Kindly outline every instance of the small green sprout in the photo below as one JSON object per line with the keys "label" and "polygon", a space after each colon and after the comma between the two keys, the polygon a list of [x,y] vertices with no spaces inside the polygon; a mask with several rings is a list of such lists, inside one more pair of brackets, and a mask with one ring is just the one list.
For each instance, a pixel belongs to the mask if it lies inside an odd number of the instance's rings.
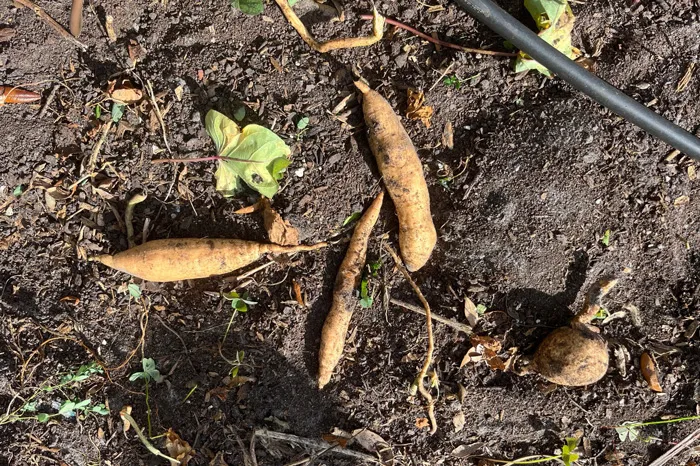
{"label": "small green sprout", "polygon": [[296,124],[297,130],[301,131],[305,130],[308,126],[310,121],[309,117],[305,116],[304,116],[298,120]]}
{"label": "small green sprout", "polygon": [[147,384],[149,381],[153,381],[159,383],[163,381],[163,377],[160,372],[156,367],[155,361],[151,358],[143,358],[142,361],[142,365],[143,371],[137,372],[130,375],[129,380],[133,382],[139,379],[143,379]]}
{"label": "small green sprout", "polygon": [[369,280],[378,276],[378,271],[381,267],[382,263],[380,259],[374,262],[368,263],[361,280],[360,287],[360,305],[364,308],[370,308],[373,303],[373,297],[369,291]]}
{"label": "small green sprout", "polygon": [[127,288],[129,293],[133,298],[137,300],[141,298],[142,294],[141,290],[138,284],[133,283],[129,283]]}
{"label": "small green sprout", "polygon": [[607,247],[609,246],[611,235],[611,230],[609,229],[607,229],[600,240],[603,245]]}
{"label": "small green sprout", "polygon": [[354,212],[350,215],[343,221],[342,226],[344,227],[358,220],[362,216],[362,212]]}
{"label": "small green sprout", "polygon": [[461,80],[455,75],[451,75],[453,76],[448,76],[443,79],[443,84],[456,90],[458,90],[461,88],[462,84]]}
{"label": "small green sprout", "polygon": [[579,439],[574,437],[569,437],[565,439],[565,444],[562,448],[561,458],[563,462],[566,466],[570,466],[579,459],[579,455],[573,451],[577,448]]}
{"label": "small green sprout", "polygon": [[111,118],[114,123],[118,123],[122,118],[124,114],[125,106],[126,105],[122,104],[114,103],[111,110]]}
{"label": "small green sprout", "polygon": [[232,362],[234,363],[230,373],[231,378],[234,378],[238,376],[239,369],[242,365],[245,354],[246,353],[243,350],[237,351],[236,356],[236,360]]}

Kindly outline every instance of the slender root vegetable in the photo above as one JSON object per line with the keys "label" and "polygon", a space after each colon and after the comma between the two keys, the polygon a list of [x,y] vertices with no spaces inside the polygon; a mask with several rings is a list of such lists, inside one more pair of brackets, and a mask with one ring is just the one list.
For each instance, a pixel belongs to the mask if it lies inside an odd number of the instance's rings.
{"label": "slender root vegetable", "polygon": [[430,210],[430,200],[421,162],[409,136],[388,102],[377,92],[369,88],[365,81],[359,80],[354,83],[363,95],[363,111],[368,130],[369,143],[388,191],[395,205],[399,221],[399,245],[404,262],[409,271],[417,271],[428,261],[436,243],[437,237]]}
{"label": "slender root vegetable", "polygon": [[357,223],[346,254],[338,272],[335,283],[332,306],[323,326],[319,354],[319,367],[318,382],[319,388],[323,388],[330,380],[332,373],[342,356],[346,336],[352,314],[359,301],[355,293],[361,279],[362,270],[365,263],[369,237],[379,215],[384,195],[383,190],[375,199],[362,217]]}
{"label": "slender root vegetable", "polygon": [[235,239],[210,239],[187,238],[183,239],[167,239],[151,241],[114,255],[99,256],[93,259],[107,266],[145,280],[157,282],[169,282],[190,279],[205,278],[230,273],[257,260],[265,254],[284,254],[316,250],[325,247],[327,243],[320,243],[309,246],[282,246]]}
{"label": "slender root vegetable", "polygon": [[582,310],[573,318],[569,326],[558,328],[548,335],[542,342],[531,359],[525,359],[524,362],[529,363],[520,373],[537,372],[550,382],[566,386],[583,386],[593,384],[605,376],[609,364],[608,345],[606,340],[601,336],[598,328],[589,324],[601,308],[601,300],[617,283],[619,279],[603,278],[591,288],[587,294]]}

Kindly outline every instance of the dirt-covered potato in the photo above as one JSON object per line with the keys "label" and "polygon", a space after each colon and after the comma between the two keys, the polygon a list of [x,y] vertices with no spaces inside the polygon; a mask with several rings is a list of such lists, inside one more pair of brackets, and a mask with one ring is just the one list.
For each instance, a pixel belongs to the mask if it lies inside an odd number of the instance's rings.
{"label": "dirt-covered potato", "polygon": [[558,328],[548,335],[541,343],[532,357],[522,360],[525,365],[519,373],[536,372],[552,383],[567,386],[583,386],[592,384],[603,378],[607,371],[609,363],[608,344],[597,328],[589,324],[601,307],[600,302],[601,298],[615,286],[617,279],[604,278],[597,283],[589,290],[582,309],[572,320],[569,326]]}

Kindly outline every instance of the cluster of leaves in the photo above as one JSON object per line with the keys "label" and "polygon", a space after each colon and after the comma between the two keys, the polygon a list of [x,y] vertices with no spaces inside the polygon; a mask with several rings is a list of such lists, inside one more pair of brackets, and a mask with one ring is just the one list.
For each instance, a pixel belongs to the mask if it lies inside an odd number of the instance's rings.
{"label": "cluster of leaves", "polygon": [[[524,5],[535,21],[539,31],[539,36],[569,58],[574,59],[580,55],[580,51],[572,46],[571,39],[575,18],[571,9],[566,0],[525,0]],[[526,54],[520,51],[515,63],[515,72],[522,72],[530,69],[534,69],[551,78],[552,74],[548,69]]]}
{"label": "cluster of leaves", "polygon": [[360,285],[360,305],[364,308],[370,308],[373,303],[373,297],[369,291],[369,285],[370,279],[378,277],[378,272],[382,265],[381,259],[376,261],[368,263],[363,273]]}
{"label": "cluster of leaves", "polygon": [[129,380],[133,382],[137,380],[142,379],[147,383],[152,381],[158,383],[163,382],[163,377],[159,370],[156,367],[155,361],[151,358],[142,358],[142,371],[136,372],[130,375]]}
{"label": "cluster of leaves", "polygon": [[[108,415],[109,411],[103,403],[93,404],[91,399],[81,399],[73,397],[64,390],[75,384],[86,380],[95,375],[103,374],[103,369],[94,361],[88,364],[80,366],[76,371],[68,372],[61,377],[57,385],[44,384],[27,401],[18,411],[18,416],[15,420],[22,420],[33,419],[43,423],[48,422],[50,419],[61,416],[66,418],[75,417],[91,413],[102,415]],[[36,400],[40,393],[44,392],[48,393],[56,391],[60,391],[65,397],[58,408],[58,412],[54,413],[39,412],[40,403]]]}
{"label": "cluster of leaves", "polygon": [[282,178],[283,174],[290,162],[287,157],[292,153],[289,148],[280,137],[270,130],[261,126],[252,124],[245,126],[242,130],[235,122],[224,115],[214,110],[209,110],[205,120],[206,129],[216,146],[219,165],[215,175],[217,182],[216,189],[225,196],[233,196],[242,188],[241,181],[254,190],[268,198],[272,198],[277,192],[279,188],[278,180]]}
{"label": "cluster of leaves", "polygon": [[561,459],[566,466],[570,466],[579,459],[579,455],[574,452],[578,445],[579,439],[574,437],[570,437],[565,439],[565,444],[562,448]]}
{"label": "cluster of leaves", "polygon": [[[264,0],[232,0],[232,4],[233,8],[237,9],[246,14],[251,15],[256,15],[261,14],[264,10]],[[298,0],[288,0],[289,5],[292,6],[297,3]]]}
{"label": "cluster of leaves", "polygon": [[240,295],[236,291],[232,291],[228,293],[223,293],[223,298],[231,302],[232,309],[238,312],[244,313],[248,311],[248,306],[257,304],[257,302],[251,300],[248,292],[247,291]]}

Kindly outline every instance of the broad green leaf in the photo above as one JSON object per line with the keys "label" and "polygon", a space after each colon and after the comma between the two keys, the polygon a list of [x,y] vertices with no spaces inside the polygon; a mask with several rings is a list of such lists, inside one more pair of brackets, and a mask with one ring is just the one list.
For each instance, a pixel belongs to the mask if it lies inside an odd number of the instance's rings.
{"label": "broad green leaf", "polygon": [[93,412],[100,415],[109,415],[110,411],[108,410],[104,404],[99,404],[92,407],[92,412]]}
{"label": "broad green leaf", "polygon": [[130,283],[127,288],[128,288],[129,293],[132,297],[136,299],[140,299],[142,294],[139,285],[132,283]]}
{"label": "broad green leaf", "polygon": [[242,189],[239,176],[229,165],[223,163],[219,163],[217,170],[215,173],[216,185],[216,190],[221,193],[225,197],[230,197],[236,195]]}
{"label": "broad green leaf", "polygon": [[235,146],[240,135],[240,127],[234,122],[219,112],[214,110],[210,110],[205,117],[205,126],[207,132],[214,142],[217,150],[217,155],[222,155],[222,153],[230,147]]}
{"label": "broad green leaf", "polygon": [[[539,36],[569,58],[574,59],[580,55],[579,51],[572,47],[571,39],[575,18],[566,0],[524,0],[525,6],[535,21],[539,31]],[[530,69],[535,69],[547,76],[553,76],[549,70],[521,51],[518,55],[515,64],[515,71],[520,72]]]}
{"label": "broad green leaf", "polygon": [[74,410],[76,406],[76,403],[68,400],[67,400],[62,403],[57,414],[67,416],[71,414]]}
{"label": "broad green leaf", "polygon": [[46,413],[38,413],[36,416],[37,421],[41,423],[46,423],[50,419],[50,415]]}
{"label": "broad green leaf", "polygon": [[156,369],[156,365],[155,361],[151,358],[144,358],[142,361],[143,372],[145,375],[145,379],[152,380],[158,383],[162,382],[163,378],[159,371]]}
{"label": "broad green leaf", "polygon": [[246,14],[251,15],[256,15],[262,13],[264,10],[264,0],[232,0],[232,6],[237,9]]}
{"label": "broad green leaf", "polygon": [[133,382],[141,378],[145,378],[147,376],[143,373],[145,372],[136,372],[132,374],[131,374],[129,378],[129,381]]}
{"label": "broad green leaf", "polygon": [[90,405],[91,401],[90,399],[86,399],[75,404],[74,409],[74,410],[78,410],[83,409]]}

